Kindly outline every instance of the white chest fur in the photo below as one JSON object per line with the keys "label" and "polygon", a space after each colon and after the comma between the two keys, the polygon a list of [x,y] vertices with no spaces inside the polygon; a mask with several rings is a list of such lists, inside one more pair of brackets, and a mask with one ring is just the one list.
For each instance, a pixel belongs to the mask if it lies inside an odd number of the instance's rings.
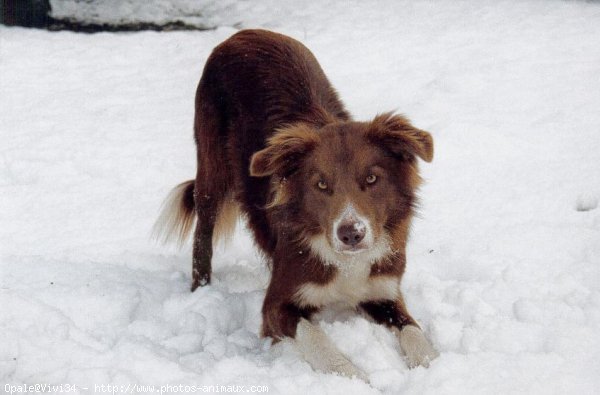
{"label": "white chest fur", "polygon": [[337,265],[338,271],[334,279],[327,284],[307,283],[302,285],[295,294],[297,303],[302,307],[308,306],[321,307],[333,304],[347,304],[351,306],[355,306],[362,302],[368,301],[385,300],[395,300],[400,295],[399,284],[399,278],[385,275],[370,277],[371,263],[356,262],[345,265]]}

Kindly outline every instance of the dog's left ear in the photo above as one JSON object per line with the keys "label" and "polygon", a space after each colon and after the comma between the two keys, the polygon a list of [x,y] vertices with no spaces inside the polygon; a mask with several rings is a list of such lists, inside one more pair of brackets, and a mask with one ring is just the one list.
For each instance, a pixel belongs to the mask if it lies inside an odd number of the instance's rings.
{"label": "dog's left ear", "polygon": [[403,158],[413,158],[415,155],[427,162],[431,162],[433,158],[433,140],[431,136],[428,132],[415,128],[405,117],[391,113],[385,113],[376,116],[369,126],[366,135],[369,140],[394,154]]}
{"label": "dog's left ear", "polygon": [[262,177],[276,175],[283,177],[290,175],[297,170],[304,156],[314,149],[314,147],[320,142],[320,137],[316,131],[306,124],[294,124],[275,131],[274,135],[268,139],[266,148],[253,154],[250,164],[250,175],[256,177]]}

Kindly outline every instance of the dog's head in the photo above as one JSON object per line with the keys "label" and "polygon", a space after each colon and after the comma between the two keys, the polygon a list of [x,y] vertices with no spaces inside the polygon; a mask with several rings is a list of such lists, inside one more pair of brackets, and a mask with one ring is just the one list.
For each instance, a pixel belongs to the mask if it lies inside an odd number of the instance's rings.
{"label": "dog's head", "polygon": [[337,264],[355,259],[374,261],[383,257],[400,247],[405,241],[407,228],[415,201],[415,193],[420,181],[417,168],[416,157],[430,162],[433,155],[433,142],[430,134],[412,126],[406,118],[389,113],[377,116],[372,122],[347,122],[333,123],[317,129],[307,124],[295,124],[277,131],[269,140],[266,148],[254,154],[250,166],[250,175],[258,177],[271,176],[273,188],[271,201],[268,208],[289,211],[287,216],[297,223],[301,239],[307,243],[312,252],[328,262]]}

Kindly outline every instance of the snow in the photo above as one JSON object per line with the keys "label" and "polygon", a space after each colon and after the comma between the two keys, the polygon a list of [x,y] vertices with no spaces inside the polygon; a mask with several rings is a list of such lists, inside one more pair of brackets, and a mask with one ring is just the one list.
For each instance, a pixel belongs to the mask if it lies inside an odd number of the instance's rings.
{"label": "snow", "polygon": [[[600,4],[579,1],[337,2],[290,2],[258,1],[234,3],[212,16],[211,23],[225,26],[208,32],[109,34],[84,35],[0,27],[0,289],[0,384],[8,384],[73,383],[81,394],[94,394],[94,385],[266,385],[270,393],[385,394],[596,393],[600,387],[600,192]],[[370,383],[313,371],[286,342],[272,346],[259,337],[261,303],[269,274],[246,229],[239,227],[232,245],[219,247],[214,258],[214,284],[190,294],[191,248],[180,251],[152,244],[148,236],[163,198],[173,186],[195,175],[195,150],[192,136],[193,94],[210,49],[240,28],[261,26],[297,37],[312,49],[356,119],[369,119],[379,112],[397,109],[435,137],[435,161],[421,166],[426,183],[422,189],[420,214],[413,224],[403,289],[408,307],[441,354],[429,367],[409,370],[390,331],[349,313],[324,314],[322,326],[336,344],[368,376]]]}

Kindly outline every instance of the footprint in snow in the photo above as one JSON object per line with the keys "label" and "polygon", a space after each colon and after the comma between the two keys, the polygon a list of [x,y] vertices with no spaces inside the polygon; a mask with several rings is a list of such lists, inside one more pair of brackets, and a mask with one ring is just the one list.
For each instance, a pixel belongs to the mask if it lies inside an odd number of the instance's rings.
{"label": "footprint in snow", "polygon": [[576,210],[581,212],[595,210],[598,206],[598,197],[593,195],[589,193],[585,193],[578,196],[576,203]]}

